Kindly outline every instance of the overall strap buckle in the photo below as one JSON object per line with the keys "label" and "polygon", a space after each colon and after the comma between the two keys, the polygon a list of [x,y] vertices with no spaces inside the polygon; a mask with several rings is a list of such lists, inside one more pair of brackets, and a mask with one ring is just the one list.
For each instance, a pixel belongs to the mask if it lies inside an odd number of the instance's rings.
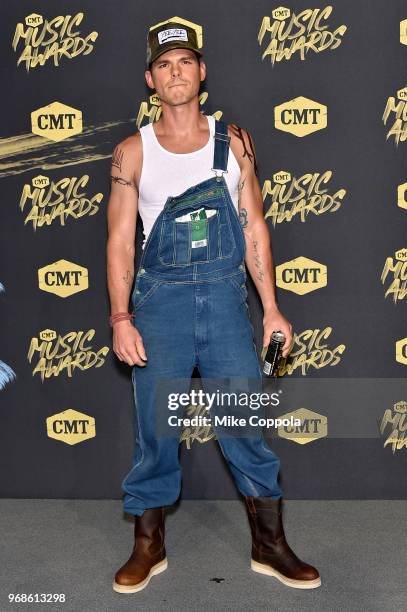
{"label": "overall strap buckle", "polygon": [[219,183],[222,179],[222,177],[224,173],[227,173],[227,171],[221,170],[216,169],[212,168],[216,175],[216,179]]}
{"label": "overall strap buckle", "polygon": [[217,181],[221,181],[223,174],[228,172],[227,168],[229,151],[229,144],[231,139],[228,135],[227,124],[223,121],[219,120],[215,120],[215,128],[214,141],[215,139],[214,153],[213,166],[211,170],[215,172]]}

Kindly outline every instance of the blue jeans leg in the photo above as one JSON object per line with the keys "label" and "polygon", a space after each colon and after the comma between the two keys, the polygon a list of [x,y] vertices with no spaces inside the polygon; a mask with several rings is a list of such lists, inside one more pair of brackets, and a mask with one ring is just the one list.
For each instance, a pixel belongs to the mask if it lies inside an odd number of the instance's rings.
{"label": "blue jeans leg", "polygon": [[[130,514],[141,515],[145,509],[173,504],[179,497],[182,477],[179,459],[179,437],[163,437],[157,436],[155,421],[157,392],[157,378],[175,379],[173,392],[189,392],[189,383],[182,388],[184,378],[190,381],[195,363],[193,316],[193,285],[181,285],[169,284],[162,284],[136,313],[134,323],[142,337],[148,359],[147,366],[133,366],[132,379],[134,395],[134,426],[135,448],[132,468],[123,481],[122,486],[124,493],[124,511]],[[173,428],[174,433],[181,429]]]}
{"label": "blue jeans leg", "polygon": [[[208,284],[207,289],[202,289],[202,299],[205,303],[204,309],[206,316],[202,318],[201,326],[197,331],[199,340],[198,347],[198,362],[199,370],[205,387],[205,378],[209,379],[212,387],[215,378],[242,377],[259,380],[259,387],[261,391],[262,374],[254,340],[254,332],[246,302],[244,291],[239,291],[228,279]],[[258,435],[243,437],[218,437],[219,445],[240,492],[247,496],[268,496],[274,498],[282,497],[283,493],[277,481],[280,464],[280,460],[267,443],[260,428]],[[253,413],[248,408],[248,415]]]}

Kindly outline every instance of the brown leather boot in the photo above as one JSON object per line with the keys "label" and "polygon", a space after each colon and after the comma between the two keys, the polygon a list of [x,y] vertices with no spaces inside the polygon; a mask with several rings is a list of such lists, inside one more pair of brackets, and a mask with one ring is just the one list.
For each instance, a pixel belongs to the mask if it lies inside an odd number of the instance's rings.
{"label": "brown leather boot", "polygon": [[291,549],[286,541],[282,522],[282,498],[274,499],[270,497],[262,497],[244,496],[252,537],[252,548],[251,569],[257,572],[275,577],[287,586],[305,589],[318,587],[321,583],[320,575],[316,568],[300,560]]}
{"label": "brown leather boot", "polygon": [[168,565],[164,543],[165,531],[164,514],[165,510],[164,507],[158,507],[145,510],[142,516],[134,515],[134,535],[135,541],[132,553],[127,562],[116,572],[113,584],[113,589],[118,592],[125,593],[133,593],[141,590],[147,586],[152,576],[160,573],[166,569]]}

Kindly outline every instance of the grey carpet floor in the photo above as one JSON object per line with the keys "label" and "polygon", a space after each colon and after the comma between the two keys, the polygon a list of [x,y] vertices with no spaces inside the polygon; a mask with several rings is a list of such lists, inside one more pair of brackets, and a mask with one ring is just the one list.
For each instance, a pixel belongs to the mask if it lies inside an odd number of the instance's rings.
{"label": "grey carpet floor", "polygon": [[[399,612],[407,609],[407,528],[407,501],[309,501],[285,500],[284,521],[287,541],[299,557],[319,568],[322,584],[318,589],[303,590],[287,587],[274,578],[255,573],[250,568],[250,534],[243,503],[239,501],[181,501],[169,511],[166,517],[168,570],[153,578],[143,591],[133,594],[118,594],[110,587],[115,571],[128,559],[133,543],[133,523],[131,517],[122,513],[121,501],[4,499],[0,501],[1,553],[0,611],[7,612],[18,610],[43,611],[119,612],[123,610],[152,611],[241,611],[272,610],[277,612],[362,611]],[[66,603],[9,603],[9,593],[65,593]]]}

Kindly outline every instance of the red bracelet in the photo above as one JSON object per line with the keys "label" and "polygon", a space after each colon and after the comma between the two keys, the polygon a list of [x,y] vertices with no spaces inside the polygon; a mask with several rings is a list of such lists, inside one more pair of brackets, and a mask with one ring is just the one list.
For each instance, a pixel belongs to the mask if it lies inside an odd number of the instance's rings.
{"label": "red bracelet", "polygon": [[109,316],[109,324],[112,328],[116,322],[124,320],[130,320],[132,319],[134,315],[134,311],[130,312],[132,313],[126,312],[119,312]]}

